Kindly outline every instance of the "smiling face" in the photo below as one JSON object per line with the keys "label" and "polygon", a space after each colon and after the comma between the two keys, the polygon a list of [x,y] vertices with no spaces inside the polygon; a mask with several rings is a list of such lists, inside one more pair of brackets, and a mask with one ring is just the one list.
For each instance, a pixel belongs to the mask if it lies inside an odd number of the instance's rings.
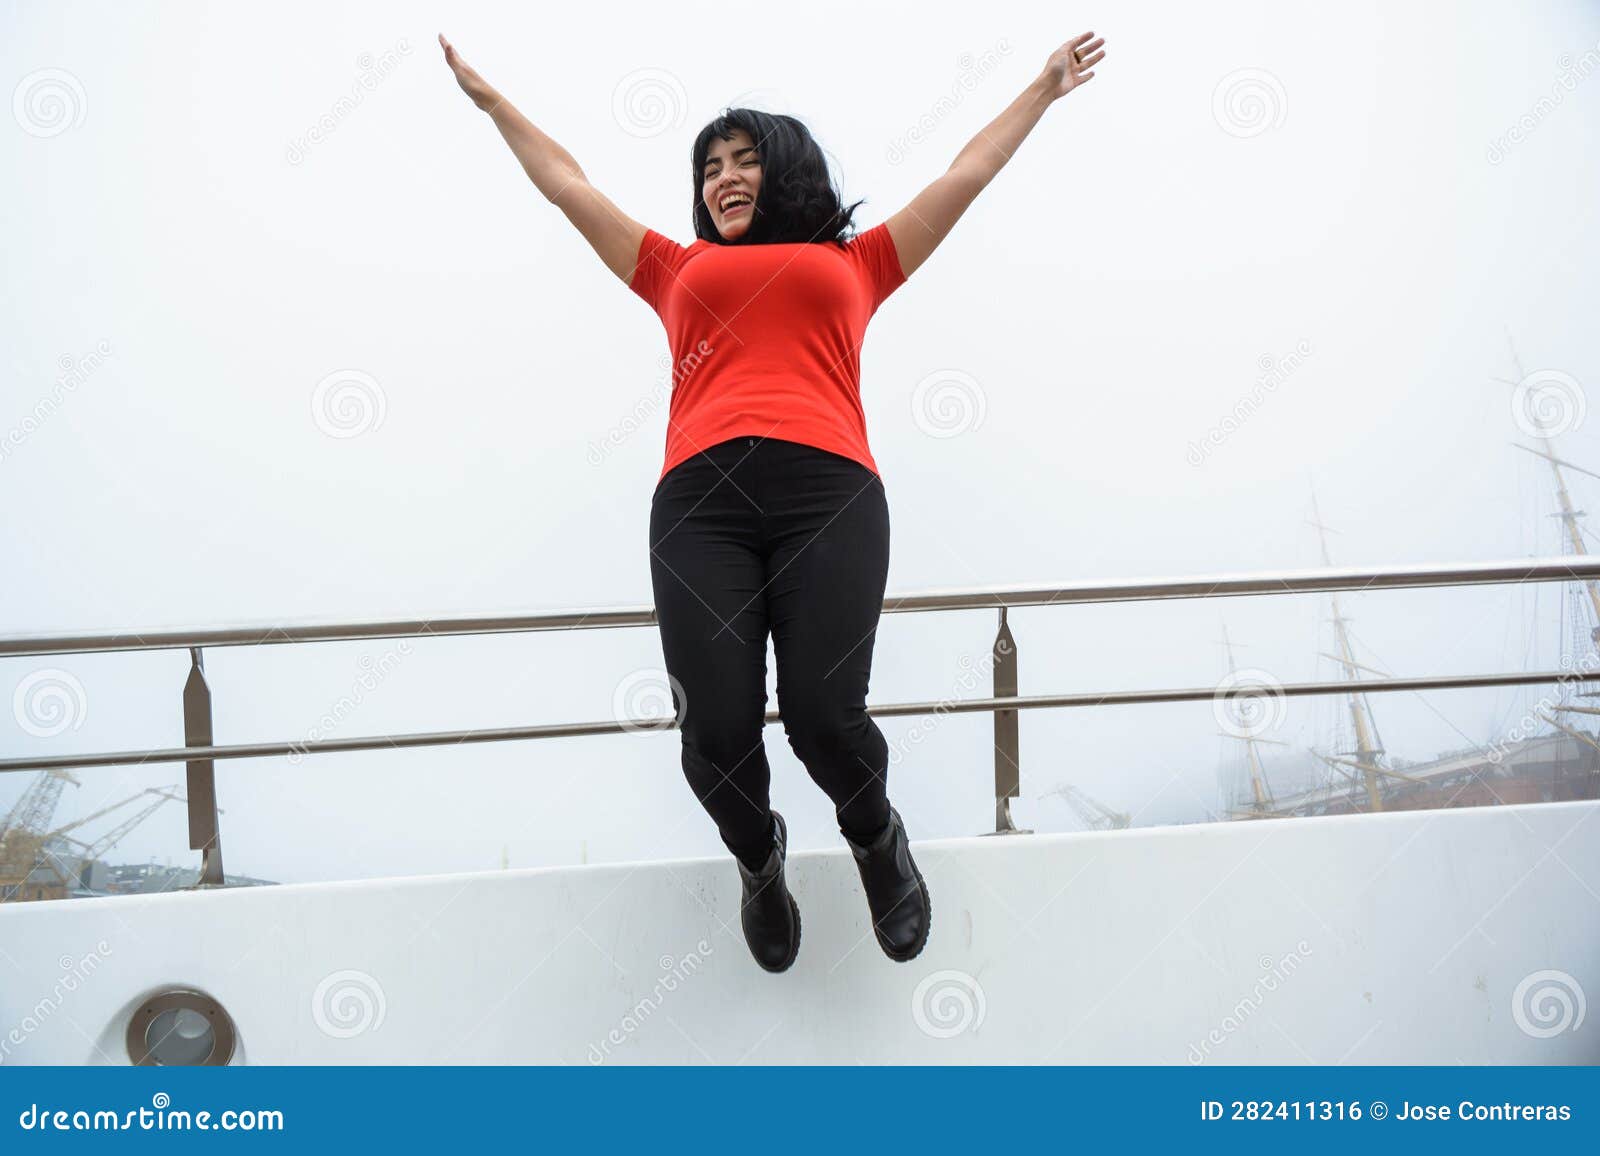
{"label": "smiling face", "polygon": [[730,141],[713,137],[709,145],[706,162],[702,175],[702,197],[713,224],[724,240],[734,240],[749,231],[762,178],[761,161],[750,135],[743,130],[735,130]]}

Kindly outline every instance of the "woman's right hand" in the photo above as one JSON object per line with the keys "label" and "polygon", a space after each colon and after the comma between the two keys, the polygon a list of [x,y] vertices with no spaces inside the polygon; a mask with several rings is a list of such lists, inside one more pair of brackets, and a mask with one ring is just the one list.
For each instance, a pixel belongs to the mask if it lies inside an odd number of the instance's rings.
{"label": "woman's right hand", "polygon": [[490,111],[502,101],[500,96],[475,70],[465,63],[451,44],[440,34],[438,39],[444,52],[446,62],[452,70],[459,85],[480,110]]}

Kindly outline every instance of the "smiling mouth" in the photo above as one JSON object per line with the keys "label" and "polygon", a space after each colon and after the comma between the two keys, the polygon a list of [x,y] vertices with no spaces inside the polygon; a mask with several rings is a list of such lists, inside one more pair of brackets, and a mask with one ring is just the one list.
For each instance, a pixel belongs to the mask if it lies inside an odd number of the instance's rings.
{"label": "smiling mouth", "polygon": [[721,214],[725,218],[738,214],[747,210],[751,207],[752,201],[746,194],[730,194],[731,203],[725,202],[719,207]]}

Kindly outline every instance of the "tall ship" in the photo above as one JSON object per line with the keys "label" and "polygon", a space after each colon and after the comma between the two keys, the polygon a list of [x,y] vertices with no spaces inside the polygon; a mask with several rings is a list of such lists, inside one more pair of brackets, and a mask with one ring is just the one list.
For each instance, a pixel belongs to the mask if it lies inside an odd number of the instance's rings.
{"label": "tall ship", "polygon": [[[1385,749],[1371,695],[1363,684],[1390,677],[1358,657],[1351,627],[1336,590],[1328,593],[1333,648],[1320,654],[1349,688],[1328,698],[1338,706],[1330,749],[1305,751],[1302,759],[1274,757],[1281,742],[1243,720],[1233,731],[1238,750],[1219,772],[1221,811],[1230,819],[1256,819],[1600,799],[1600,734],[1593,719],[1600,714],[1590,675],[1600,674],[1600,584],[1590,577],[1567,584],[1558,631],[1559,681],[1531,688],[1540,696],[1493,739],[1413,760]],[[1584,513],[1575,506],[1563,470],[1594,478],[1600,475],[1559,455],[1553,432],[1533,419],[1528,424],[1535,444],[1512,443],[1519,449],[1540,458],[1550,469],[1561,547],[1574,558],[1589,559]],[[1323,565],[1331,568],[1327,531],[1313,498],[1313,520]],[[1530,378],[1512,350],[1519,380]],[[1237,669],[1224,631],[1230,673]]]}

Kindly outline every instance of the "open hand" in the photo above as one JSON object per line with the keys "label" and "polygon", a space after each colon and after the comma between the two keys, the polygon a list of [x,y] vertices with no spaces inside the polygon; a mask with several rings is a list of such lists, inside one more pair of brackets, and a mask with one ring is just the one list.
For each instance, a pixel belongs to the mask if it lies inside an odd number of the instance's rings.
{"label": "open hand", "polygon": [[466,63],[441,33],[438,38],[444,53],[446,62],[452,70],[459,85],[480,110],[491,111],[501,100],[500,96],[475,70]]}
{"label": "open hand", "polygon": [[1104,58],[1104,38],[1096,38],[1091,30],[1063,44],[1049,58],[1044,69],[1044,78],[1054,99],[1058,99],[1093,77],[1092,67]]}

